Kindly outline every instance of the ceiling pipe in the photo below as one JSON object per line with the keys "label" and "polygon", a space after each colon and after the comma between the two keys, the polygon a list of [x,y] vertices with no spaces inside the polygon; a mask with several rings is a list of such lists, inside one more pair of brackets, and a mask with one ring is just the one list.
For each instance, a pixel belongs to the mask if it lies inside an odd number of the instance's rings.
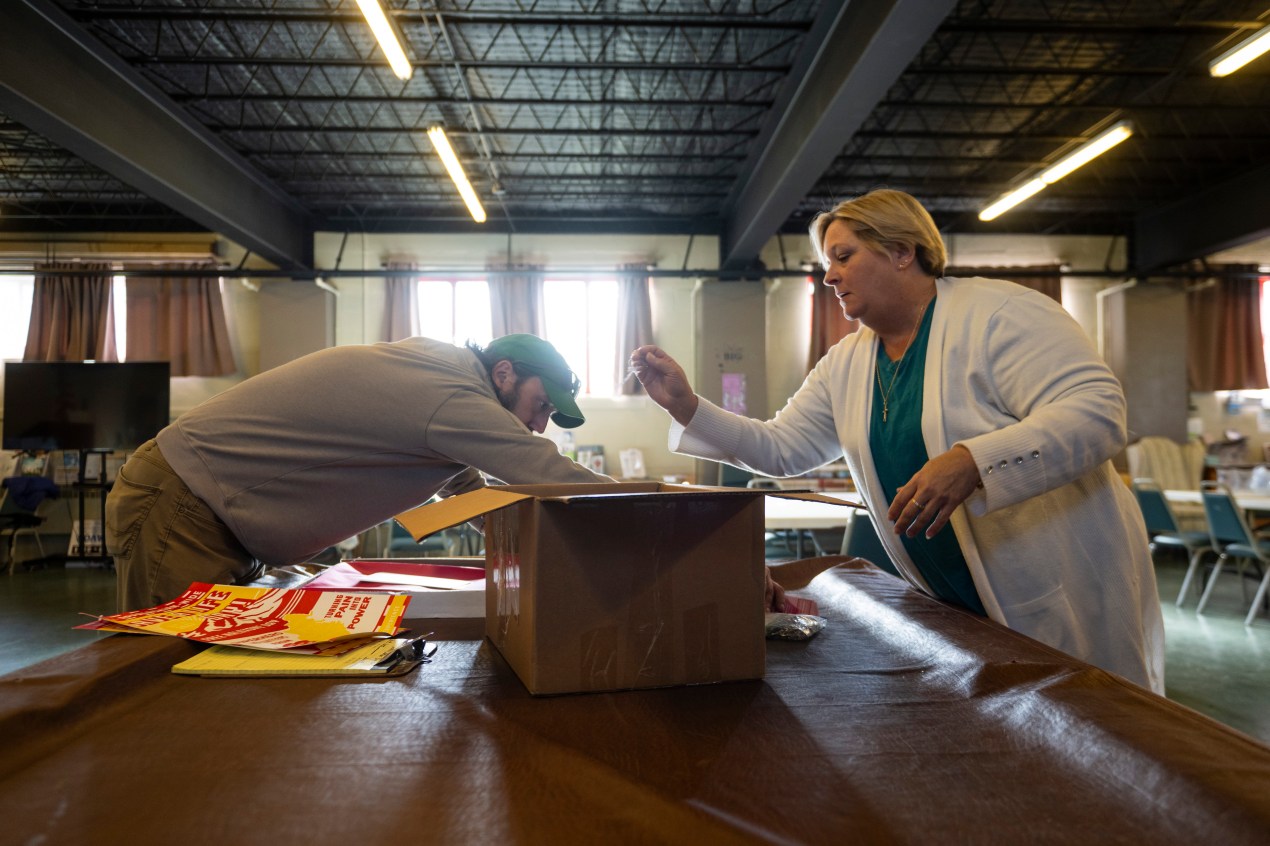
{"label": "ceiling pipe", "polygon": [[1100,357],[1106,360],[1105,320],[1106,298],[1114,294],[1122,293],[1139,285],[1139,280],[1135,278],[1119,284],[1105,288],[1096,292],[1096,330],[1097,350]]}

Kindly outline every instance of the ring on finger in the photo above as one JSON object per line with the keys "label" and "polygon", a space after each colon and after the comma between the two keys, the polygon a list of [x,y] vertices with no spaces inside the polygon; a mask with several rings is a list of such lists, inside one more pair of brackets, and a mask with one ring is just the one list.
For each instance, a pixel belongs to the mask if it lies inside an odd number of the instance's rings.
{"label": "ring on finger", "polygon": [[915,507],[920,511],[920,510],[924,509],[924,505],[913,498],[912,502]]}

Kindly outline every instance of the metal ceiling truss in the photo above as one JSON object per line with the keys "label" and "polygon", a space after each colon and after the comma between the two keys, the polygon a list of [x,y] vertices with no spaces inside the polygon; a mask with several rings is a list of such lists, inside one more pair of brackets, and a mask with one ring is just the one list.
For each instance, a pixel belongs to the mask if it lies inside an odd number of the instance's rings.
{"label": "metal ceiling truss", "polygon": [[[101,215],[97,228],[206,226],[294,268],[305,265],[304,247],[315,228],[373,231],[475,231],[422,132],[443,123],[491,213],[489,231],[621,231],[721,233],[723,263],[748,268],[773,232],[804,232],[808,217],[828,204],[881,185],[908,189],[925,202],[945,231],[1032,231],[1132,235],[1142,260],[1177,261],[1261,232],[1250,189],[1270,164],[1270,67],[1249,66],[1234,83],[1215,83],[1204,70],[1208,59],[1270,20],[1263,0],[785,0],[384,0],[417,69],[406,83],[391,75],[353,0],[4,0],[0,22],[13,48],[52,78],[14,83],[12,69],[0,77],[0,228],[63,227]],[[977,221],[977,210],[1108,123],[1127,116],[1137,127],[1133,140],[989,225]],[[82,115],[70,116],[58,101],[85,66],[111,81]],[[131,144],[105,139],[108,113],[168,129],[162,151],[146,129]],[[263,220],[221,199],[231,183],[240,196],[264,196]],[[1204,234],[1179,232],[1196,214],[1206,215]],[[15,10],[36,10],[44,28],[21,18]],[[1250,213],[1212,214],[1214,205]]]}

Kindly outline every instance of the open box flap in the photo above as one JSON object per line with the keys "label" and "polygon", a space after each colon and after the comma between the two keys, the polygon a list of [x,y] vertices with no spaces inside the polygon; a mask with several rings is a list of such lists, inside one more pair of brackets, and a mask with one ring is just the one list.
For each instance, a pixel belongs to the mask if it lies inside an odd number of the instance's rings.
{"label": "open box flap", "polygon": [[661,481],[623,481],[617,484],[557,485],[520,485],[509,490],[531,493],[543,501],[568,503],[575,499],[597,500],[628,499],[644,499],[662,497],[680,497],[684,494],[699,494],[722,495],[726,497],[779,497],[783,499],[802,499],[808,502],[821,502],[851,508],[865,508],[857,501],[815,492],[811,490],[769,490],[761,488],[744,488],[722,487],[718,485],[681,485],[665,483]]}
{"label": "open box flap", "polygon": [[399,515],[395,518],[416,540],[526,499],[566,504],[576,501],[611,501],[624,499],[646,501],[651,498],[677,498],[692,494],[751,498],[767,495],[859,508],[864,506],[854,502],[813,492],[781,492],[745,488],[694,486],[652,482],[584,484],[491,486],[423,505]]}
{"label": "open box flap", "polygon": [[694,488],[654,482],[637,483],[590,483],[489,486],[422,505],[394,517],[417,541],[434,533],[526,499],[534,499],[567,503],[572,499],[618,496],[637,496],[661,493],[672,490],[690,491]]}
{"label": "open box flap", "polygon": [[694,494],[715,497],[719,495],[752,498],[763,495],[763,491],[731,487],[719,487],[651,482],[637,482],[606,485],[588,490],[564,489],[552,495],[540,495],[539,500],[567,504],[572,502],[599,501],[611,502],[617,500],[646,501],[650,499],[675,499]]}
{"label": "open box flap", "polygon": [[855,501],[815,492],[775,491],[766,490],[758,492],[771,496],[787,499],[794,499],[839,505],[861,509],[865,508],[862,503]]}
{"label": "open box flap", "polygon": [[431,534],[468,521],[483,514],[503,508],[525,499],[533,498],[532,494],[508,490],[502,487],[485,487],[461,495],[445,498],[438,502],[426,504],[396,516],[396,520],[418,541]]}

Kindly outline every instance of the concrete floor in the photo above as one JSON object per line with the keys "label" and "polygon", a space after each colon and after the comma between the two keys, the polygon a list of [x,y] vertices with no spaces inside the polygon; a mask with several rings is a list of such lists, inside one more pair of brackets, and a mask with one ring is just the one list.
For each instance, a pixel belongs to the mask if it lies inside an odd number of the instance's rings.
{"label": "concrete floor", "polygon": [[72,629],[96,615],[115,612],[115,573],[102,568],[50,567],[0,576],[0,675],[51,658],[107,635]]}
{"label": "concrete floor", "polygon": [[1160,557],[1156,569],[1166,631],[1166,660],[1165,677],[1167,697],[1270,744],[1270,615],[1264,609],[1249,627],[1242,624],[1257,585],[1249,578],[1243,586],[1231,572],[1222,573],[1202,617],[1194,614],[1200,590],[1194,588],[1180,609],[1175,603],[1185,570],[1184,559]]}
{"label": "concrete floor", "polygon": [[[1186,565],[1180,558],[1162,558],[1156,565],[1166,629],[1166,685],[1168,698],[1270,744],[1270,616],[1262,614],[1250,628],[1242,625],[1248,603],[1235,576],[1223,573],[1203,618],[1195,615],[1196,592],[1180,610],[1174,603]],[[113,572],[98,568],[65,568],[57,566],[0,576],[0,675],[55,656],[107,635],[72,629],[87,618],[79,614],[111,613],[114,609],[115,585]],[[1256,585],[1248,584],[1248,598]]]}

